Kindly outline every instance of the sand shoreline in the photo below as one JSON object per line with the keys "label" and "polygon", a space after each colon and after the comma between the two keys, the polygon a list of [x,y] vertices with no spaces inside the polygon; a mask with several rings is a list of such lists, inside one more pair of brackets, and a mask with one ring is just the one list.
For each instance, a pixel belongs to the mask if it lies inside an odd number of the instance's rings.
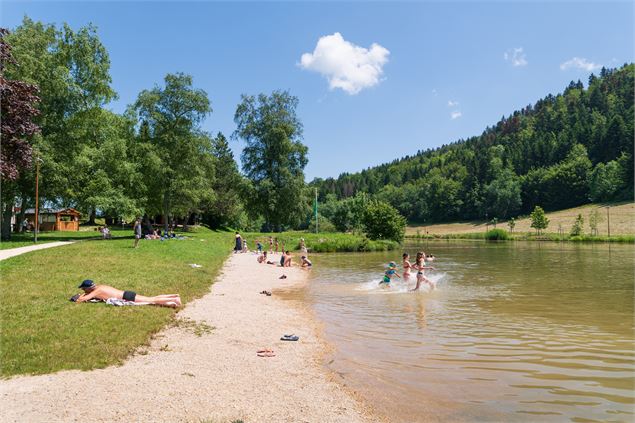
{"label": "sand shoreline", "polygon": [[[215,327],[211,332],[198,336],[184,324],[166,329],[157,335],[150,345],[128,359],[123,365],[85,372],[79,371],[66,371],[40,376],[20,376],[0,381],[0,407],[3,411],[3,421],[56,422],[147,421],[228,422],[240,419],[246,422],[362,422],[374,420],[367,409],[344,387],[338,384],[322,363],[323,353],[328,353],[328,347],[319,335],[320,329],[306,305],[260,294],[262,290],[275,291],[305,284],[309,273],[299,268],[281,268],[269,265],[258,265],[253,254],[237,254],[228,259],[210,293],[191,303],[179,313],[179,320],[199,322]],[[277,356],[269,358],[258,357],[255,352],[261,348],[272,348]],[[279,341],[280,335],[293,333],[301,337],[299,342]],[[89,405],[85,398],[95,399],[95,404]],[[278,279],[284,272],[288,279]]]}

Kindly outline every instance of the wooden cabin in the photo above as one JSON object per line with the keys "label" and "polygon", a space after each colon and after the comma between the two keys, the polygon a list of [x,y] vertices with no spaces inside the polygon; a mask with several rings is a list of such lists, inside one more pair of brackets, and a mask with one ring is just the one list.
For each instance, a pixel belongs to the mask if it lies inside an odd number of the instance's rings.
{"label": "wooden cabin", "polygon": [[[79,219],[81,215],[78,211],[72,208],[68,208],[66,209],[40,209],[39,214],[40,223],[39,228],[40,232],[49,231],[79,231]],[[25,213],[25,218],[33,225],[35,221],[35,209],[27,209]]]}

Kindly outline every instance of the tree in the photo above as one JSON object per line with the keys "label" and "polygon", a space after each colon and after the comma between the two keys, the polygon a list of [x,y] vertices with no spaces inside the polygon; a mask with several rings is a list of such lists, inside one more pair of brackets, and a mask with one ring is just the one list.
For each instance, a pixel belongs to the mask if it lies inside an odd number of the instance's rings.
{"label": "tree", "polygon": [[205,215],[205,219],[211,227],[216,228],[224,226],[232,226],[237,227],[243,208],[243,202],[240,194],[244,194],[245,188],[243,178],[240,174],[232,151],[224,135],[220,131],[212,141],[212,154],[215,159],[215,178],[212,186],[215,193],[215,198]]}
{"label": "tree", "polygon": [[624,187],[624,179],[623,170],[617,161],[613,160],[606,163],[598,163],[591,173],[589,178],[590,192],[589,198],[593,201],[608,201],[616,199]]}
{"label": "tree", "polygon": [[579,236],[583,233],[583,228],[584,220],[581,214],[578,214],[574,223],[572,226],[570,233],[571,236]]}
{"label": "tree", "polygon": [[516,222],[514,218],[513,217],[508,220],[508,226],[510,230],[510,233],[513,233],[514,229],[516,225]]}
{"label": "tree", "polygon": [[2,184],[2,240],[8,240],[11,236],[11,218],[17,192],[17,187],[15,183],[24,171],[31,167],[32,157],[31,138],[39,132],[39,127],[32,121],[38,114],[35,104],[39,101],[37,86],[22,81],[9,79],[5,73],[5,65],[10,64],[17,65],[11,53],[11,47],[6,40],[7,30],[0,27],[0,98],[2,99],[0,107],[2,148],[0,150],[0,180]]}
{"label": "tree", "polygon": [[485,187],[485,201],[488,213],[505,218],[517,212],[521,205],[521,185],[518,176],[514,174],[513,170],[509,169],[503,169],[492,182]]}
{"label": "tree", "polygon": [[193,211],[199,208],[200,203],[204,198],[211,201],[209,187],[209,172],[210,166],[207,157],[211,152],[211,146],[208,139],[200,132],[200,125],[205,117],[212,111],[209,100],[205,91],[192,87],[192,77],[181,73],[165,75],[164,87],[155,86],[152,90],[145,90],[140,93],[131,111],[137,112],[140,123],[140,140],[149,144],[145,149],[147,162],[143,168],[153,171],[145,177],[153,180],[154,185],[149,187],[148,196],[147,211],[161,210],[166,231],[172,214],[172,208],[177,207],[181,217],[186,217]]}
{"label": "tree", "polygon": [[393,240],[399,242],[403,240],[405,234],[406,220],[394,207],[387,203],[379,201],[372,201],[365,211],[363,220],[365,232],[371,240],[384,239]]}
{"label": "tree", "polygon": [[603,220],[602,214],[600,214],[598,208],[594,208],[589,214],[589,224],[591,231],[591,235],[596,236],[598,235],[598,226]]}
{"label": "tree", "polygon": [[543,209],[539,206],[536,206],[530,215],[531,225],[529,226],[535,229],[538,235],[540,232],[548,227],[549,221],[545,214]]}
{"label": "tree", "polygon": [[[39,115],[35,121],[41,128],[41,137],[36,138],[38,155],[42,159],[40,192],[44,193],[43,200],[63,206],[84,207],[87,203],[85,195],[92,196],[96,193],[86,191],[84,181],[99,171],[87,161],[93,156],[86,149],[100,149],[101,142],[109,137],[100,131],[105,128],[101,122],[103,106],[117,96],[111,86],[109,54],[97,36],[96,29],[91,25],[74,30],[64,23],[61,28],[36,22],[26,17],[8,38],[14,49],[19,66],[9,65],[6,70],[12,78],[19,79],[38,85],[40,89]],[[19,194],[23,205],[33,204],[33,192],[29,187],[34,185],[34,174],[29,174],[29,181],[22,181]],[[101,177],[108,177],[107,171]],[[80,175],[80,169],[86,173]]]}
{"label": "tree", "polygon": [[234,138],[244,140],[246,145],[242,153],[243,170],[252,183],[253,193],[248,201],[252,210],[264,216],[268,226],[278,232],[284,227],[298,225],[306,215],[309,202],[306,195],[303,170],[307,163],[307,147],[302,144],[302,125],[296,114],[298,99],[285,91],[275,91],[270,95],[261,94],[257,97],[244,95],[241,102],[237,107],[234,118],[237,128],[233,135]]}

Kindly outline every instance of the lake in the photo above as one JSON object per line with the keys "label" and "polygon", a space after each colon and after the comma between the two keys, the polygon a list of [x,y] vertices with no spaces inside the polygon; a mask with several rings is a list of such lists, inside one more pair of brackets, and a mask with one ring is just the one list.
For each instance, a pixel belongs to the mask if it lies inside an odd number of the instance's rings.
{"label": "lake", "polygon": [[393,259],[400,265],[401,252],[315,255],[309,285],[301,292],[324,324],[324,334],[335,350],[326,365],[379,411],[397,422],[422,421],[564,421],[585,422],[598,420],[631,421],[635,418],[635,367],[633,310],[635,246],[625,245],[524,242],[436,241],[404,245],[414,261],[415,252],[421,249],[438,257],[429,276],[438,286],[432,291],[408,292],[415,285],[415,274],[407,281],[399,280],[386,290],[378,285],[387,263]]}

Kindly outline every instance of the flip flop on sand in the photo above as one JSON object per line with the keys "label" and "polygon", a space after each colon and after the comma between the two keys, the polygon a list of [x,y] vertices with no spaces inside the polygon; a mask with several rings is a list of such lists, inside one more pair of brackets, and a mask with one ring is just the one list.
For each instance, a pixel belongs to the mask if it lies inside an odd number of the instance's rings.
{"label": "flip flop on sand", "polygon": [[257,356],[262,357],[275,357],[275,353],[273,350],[269,349],[262,349],[257,351]]}
{"label": "flip flop on sand", "polygon": [[260,292],[260,294],[264,294],[268,296],[271,296],[272,294],[271,292],[264,290]]}
{"label": "flip flop on sand", "polygon": [[280,279],[286,279],[287,277],[287,276],[283,274],[283,275],[278,278]]}
{"label": "flip flop on sand", "polygon": [[299,337],[292,334],[293,335],[282,335],[284,336],[280,338],[280,340],[287,341],[298,341],[299,339]]}

